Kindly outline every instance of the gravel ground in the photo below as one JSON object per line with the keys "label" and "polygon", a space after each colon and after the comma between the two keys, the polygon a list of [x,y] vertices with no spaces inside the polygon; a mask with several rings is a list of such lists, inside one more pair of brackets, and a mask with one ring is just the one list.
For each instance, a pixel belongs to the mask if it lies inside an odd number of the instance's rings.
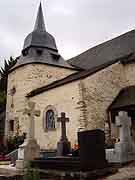
{"label": "gravel ground", "polygon": [[131,167],[131,166],[127,167],[124,167],[119,169],[118,173],[115,174],[107,177],[102,179],[105,180],[135,180],[135,166]]}
{"label": "gravel ground", "polygon": [[[135,180],[135,162],[132,163],[124,167],[120,168],[119,167],[119,171],[117,173],[104,178],[100,178],[97,180]],[[14,167],[8,166],[0,165],[0,174],[7,175],[9,174],[10,175],[16,174],[16,169]],[[1,180],[1,176],[0,175],[0,180]],[[2,180],[4,180],[3,178]]]}

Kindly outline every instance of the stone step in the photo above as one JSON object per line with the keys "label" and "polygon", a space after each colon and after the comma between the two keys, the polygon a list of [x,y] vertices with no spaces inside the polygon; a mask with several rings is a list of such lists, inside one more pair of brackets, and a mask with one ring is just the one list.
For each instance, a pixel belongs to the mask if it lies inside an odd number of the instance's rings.
{"label": "stone step", "polygon": [[10,176],[0,175],[0,180],[23,180],[23,177],[19,175],[15,176]]}
{"label": "stone step", "polygon": [[20,174],[21,172],[14,167],[12,167],[9,165],[0,165],[0,175],[9,176],[14,176]]}

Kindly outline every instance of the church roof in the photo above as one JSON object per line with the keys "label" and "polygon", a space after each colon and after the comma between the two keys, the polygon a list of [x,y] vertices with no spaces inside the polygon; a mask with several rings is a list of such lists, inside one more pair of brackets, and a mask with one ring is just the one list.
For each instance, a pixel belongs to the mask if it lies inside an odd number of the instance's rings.
{"label": "church roof", "polygon": [[61,67],[73,69],[79,70],[78,69],[72,66],[64,60],[58,52],[55,41],[54,37],[47,32],[46,30],[43,13],[41,3],[40,4],[33,32],[30,33],[26,38],[24,42],[24,46],[22,51],[22,55],[21,56],[17,58],[17,62],[15,66],[8,72],[10,72],[19,67],[23,66],[27,64],[32,64],[34,63],[51,65]]}
{"label": "church roof", "polygon": [[43,13],[41,3],[40,4],[38,11],[37,17],[35,25],[33,32],[30,33],[26,38],[24,42],[24,45],[23,50],[24,50],[31,46],[38,47],[44,47],[55,50],[56,52],[57,50],[57,49],[54,37],[47,32],[45,26]]}
{"label": "church roof", "polygon": [[[44,64],[53,66],[57,66],[58,67],[71,69],[76,70],[80,70],[78,69],[74,67],[73,67],[64,60],[63,57],[61,57],[59,53],[48,49],[44,49],[44,50],[40,56],[35,52],[35,48],[30,50],[29,49],[29,54],[26,56],[21,56],[17,58],[17,62],[15,66],[8,71],[11,72],[16,69],[16,68],[21,67],[27,64]],[[56,55],[56,60],[55,58]],[[58,60],[57,58],[58,56]]]}
{"label": "church roof", "polygon": [[116,98],[112,103],[108,109],[111,110],[118,110],[126,108],[130,106],[135,106],[135,86],[131,86],[127,87],[121,90]]}
{"label": "church roof", "polygon": [[68,60],[68,63],[72,65],[73,66],[84,69],[85,70],[96,68],[100,67],[102,65],[115,60],[118,59],[119,59],[131,53],[135,52],[135,30],[132,30],[120,36],[108,41],[94,47],[77,56],[72,58]]}

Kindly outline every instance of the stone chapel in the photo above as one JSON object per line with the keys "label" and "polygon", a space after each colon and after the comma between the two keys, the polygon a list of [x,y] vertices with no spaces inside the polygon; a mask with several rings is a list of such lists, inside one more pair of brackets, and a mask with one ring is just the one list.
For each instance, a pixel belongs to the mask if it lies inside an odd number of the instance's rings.
{"label": "stone chapel", "polygon": [[28,132],[29,123],[27,115],[23,113],[29,101],[35,102],[35,109],[40,110],[40,116],[35,118],[34,122],[35,126],[35,138],[40,146],[41,149],[55,149],[60,138],[61,134],[60,122],[56,119],[60,116],[61,112],[65,112],[70,121],[67,124],[67,136],[72,145],[77,141],[77,132],[79,131],[95,129],[100,129],[104,130],[108,126],[108,133],[110,138],[114,138],[113,129],[115,118],[119,111],[126,111],[132,119],[132,131],[134,136],[135,126],[135,46],[135,29],[111,40],[96,46],[69,60],[65,61],[59,53],[57,47],[54,37],[46,31],[41,3],[40,4],[34,29],[25,39],[23,48],[21,54],[17,59],[16,65],[9,71],[8,81],[6,115],[5,132],[5,136],[11,136],[17,133],[21,134]]}

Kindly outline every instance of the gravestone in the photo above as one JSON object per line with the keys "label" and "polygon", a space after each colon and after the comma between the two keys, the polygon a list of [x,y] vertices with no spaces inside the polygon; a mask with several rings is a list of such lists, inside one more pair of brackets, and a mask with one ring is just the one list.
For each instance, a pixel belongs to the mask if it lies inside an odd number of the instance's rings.
{"label": "gravestone", "polygon": [[[39,158],[35,160],[31,161],[32,166],[30,167],[34,168],[38,167],[39,169],[48,170],[51,172],[49,173],[58,172],[63,172],[66,174],[71,171],[72,175],[75,171],[75,174],[78,173],[82,172],[83,174],[86,170],[89,174],[91,171],[93,175],[93,172],[97,173],[98,171],[99,169],[99,175],[100,173],[100,169],[104,169],[108,167],[108,164],[105,158],[105,136],[103,131],[96,129],[98,130],[94,130],[88,131],[78,132],[78,136],[80,149],[80,156],[76,157],[72,156],[59,156],[47,158],[43,159],[44,158]],[[64,131],[61,138],[63,141],[63,138],[68,142],[65,131]],[[62,113],[62,118],[65,123],[65,113],[63,115]],[[74,177],[73,175],[73,179],[76,179],[75,175]],[[59,120],[61,121],[61,116]],[[67,121],[69,121],[69,119],[66,120]]]}
{"label": "gravestone", "polygon": [[61,122],[61,136],[60,140],[57,144],[57,155],[60,156],[64,156],[70,153],[71,149],[71,145],[69,141],[68,140],[67,136],[66,135],[66,122],[69,122],[69,118],[66,118],[66,115],[63,111],[61,114],[61,117],[58,117],[58,122]]}
{"label": "gravestone", "polygon": [[115,124],[119,129],[119,142],[115,143],[114,149],[107,149],[106,152],[106,156],[109,162],[124,163],[135,159],[135,155],[133,146],[133,142],[131,136],[131,119],[132,118],[128,117],[127,112],[119,112],[119,114],[116,118]]}
{"label": "gravestone", "polygon": [[21,169],[25,166],[25,162],[32,160],[34,160],[34,159],[39,157],[40,155],[40,148],[38,144],[37,143],[36,139],[34,138],[35,134],[34,132],[35,130],[35,126],[34,119],[35,121],[35,116],[40,116],[40,112],[39,110],[35,110],[35,103],[33,102],[28,102],[28,106],[29,108],[24,110],[24,111],[23,115],[24,114],[28,115],[29,119],[29,126],[28,135],[26,139],[23,144],[19,146],[18,153],[18,160],[16,162],[16,168]]}
{"label": "gravestone", "polygon": [[89,170],[94,169],[103,168],[107,166],[107,162],[105,156],[105,135],[103,131],[99,129],[95,129],[97,130],[90,130],[86,131],[78,132],[78,137],[80,149],[80,157],[81,169],[84,170]]}

